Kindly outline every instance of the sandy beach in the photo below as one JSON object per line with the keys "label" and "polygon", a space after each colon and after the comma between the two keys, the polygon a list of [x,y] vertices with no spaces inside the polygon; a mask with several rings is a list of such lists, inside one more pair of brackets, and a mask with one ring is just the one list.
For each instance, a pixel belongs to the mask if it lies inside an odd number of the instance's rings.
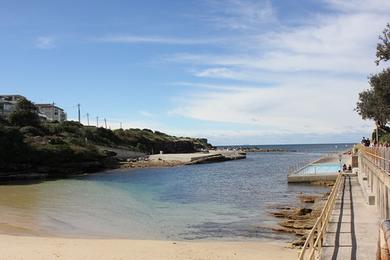
{"label": "sandy beach", "polygon": [[157,259],[162,260],[170,260],[174,259],[181,260],[189,259],[206,260],[221,259],[225,260],[234,259],[256,260],[263,259],[296,259],[297,255],[297,250],[285,248],[285,243],[269,242],[215,242],[211,241],[203,242],[195,242],[140,240],[93,239],[83,239],[55,238],[0,235],[0,240],[1,260],[16,259],[41,260],[62,259],[83,260],[110,259],[153,260]]}

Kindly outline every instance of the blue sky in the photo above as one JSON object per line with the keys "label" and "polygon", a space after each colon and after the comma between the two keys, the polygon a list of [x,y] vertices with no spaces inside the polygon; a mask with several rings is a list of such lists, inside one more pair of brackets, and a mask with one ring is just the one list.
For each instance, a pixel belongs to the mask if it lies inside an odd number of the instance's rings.
{"label": "blue sky", "polygon": [[81,103],[83,121],[86,122],[86,113],[90,114],[91,124],[95,117],[106,118],[111,128],[118,128],[121,121],[125,127],[149,128],[177,135],[208,137],[213,144],[258,144],[291,143],[357,142],[371,131],[373,122],[361,120],[353,110],[359,92],[368,87],[367,76],[379,70],[374,63],[377,38],[389,20],[390,2],[383,0],[364,1],[322,0],[288,1],[255,0],[139,1],[0,1],[0,93],[20,93],[35,102],[53,102],[65,108],[70,118],[77,118],[76,104]]}

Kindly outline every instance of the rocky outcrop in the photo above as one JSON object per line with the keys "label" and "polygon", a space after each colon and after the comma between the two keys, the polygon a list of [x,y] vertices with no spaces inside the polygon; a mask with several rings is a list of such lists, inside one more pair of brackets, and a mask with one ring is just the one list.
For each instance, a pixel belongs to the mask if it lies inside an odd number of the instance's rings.
{"label": "rocky outcrop", "polygon": [[165,153],[189,153],[212,148],[206,139],[202,139],[170,136],[161,132],[145,129],[120,129],[112,131],[101,127],[84,126],[77,122],[66,121],[61,123],[55,122],[48,122],[35,126],[14,126],[5,121],[0,123],[0,179],[24,178],[58,178],[85,173],[95,172],[103,169],[119,167],[119,163],[131,158],[137,158],[142,157],[146,154]]}
{"label": "rocky outcrop", "polygon": [[174,140],[170,141],[155,142],[152,146],[155,153],[159,153],[161,151],[164,153],[192,153],[198,151],[198,148],[193,140]]}
{"label": "rocky outcrop", "polygon": [[0,181],[22,180],[45,179],[61,178],[66,177],[88,173],[96,172],[105,169],[114,162],[104,161],[88,161],[86,162],[77,162],[63,163],[55,165],[41,165],[25,164],[21,165],[13,164],[8,165],[8,167],[0,169]]}
{"label": "rocky outcrop", "polygon": [[317,220],[320,215],[327,198],[328,194],[318,195],[301,194],[297,196],[299,200],[304,205],[301,207],[276,207],[269,213],[278,218],[282,218],[283,220],[279,222],[279,226],[272,229],[278,232],[292,233],[296,235],[297,239],[292,242],[292,246],[297,247],[301,247],[304,243],[308,234],[313,227]]}

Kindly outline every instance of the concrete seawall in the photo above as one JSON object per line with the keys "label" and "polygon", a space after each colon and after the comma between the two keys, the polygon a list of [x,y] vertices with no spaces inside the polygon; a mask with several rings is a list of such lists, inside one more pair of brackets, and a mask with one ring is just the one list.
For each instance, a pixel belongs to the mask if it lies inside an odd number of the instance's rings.
{"label": "concrete seawall", "polygon": [[294,175],[289,175],[288,178],[288,183],[310,183],[323,181],[327,182],[328,181],[335,181],[337,178],[338,173],[331,173],[333,174],[323,175],[308,175],[304,176]]}

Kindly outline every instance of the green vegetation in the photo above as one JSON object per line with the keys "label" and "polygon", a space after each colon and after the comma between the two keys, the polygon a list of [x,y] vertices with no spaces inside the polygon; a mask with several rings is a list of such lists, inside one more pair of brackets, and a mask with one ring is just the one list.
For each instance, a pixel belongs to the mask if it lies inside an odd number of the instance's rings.
{"label": "green vegetation", "polygon": [[[390,128],[386,126],[390,119],[390,68],[388,68],[379,73],[369,76],[369,82],[370,88],[361,92],[355,109],[363,119],[369,119],[374,120],[378,127],[378,137],[380,143],[390,143]],[[390,60],[390,24],[387,25],[379,39],[379,43],[377,44],[376,61],[377,66],[382,62],[386,62]],[[376,132],[374,132],[372,138],[376,140]]]}
{"label": "green vegetation", "polygon": [[34,105],[29,100],[19,100],[15,110],[8,119],[0,118],[0,176],[10,172],[43,172],[49,176],[62,176],[82,172],[95,171],[103,168],[115,166],[117,160],[116,151],[127,152],[134,151],[148,154],[161,152],[168,153],[177,153],[194,152],[201,149],[211,148],[206,139],[195,139],[171,136],[161,132],[144,129],[111,130],[83,125],[77,122],[70,121],[62,122],[40,122]]}
{"label": "green vegetation", "polygon": [[390,60],[390,24],[388,23],[385,28],[381,36],[379,36],[379,38],[380,42],[377,45],[377,50],[376,55],[377,59],[376,62],[378,66],[381,61],[386,61]]}
{"label": "green vegetation", "polygon": [[39,119],[37,111],[38,111],[34,104],[28,100],[24,98],[18,100],[16,107],[16,108],[11,114],[9,118],[10,123],[16,126],[38,126],[39,124]]}

